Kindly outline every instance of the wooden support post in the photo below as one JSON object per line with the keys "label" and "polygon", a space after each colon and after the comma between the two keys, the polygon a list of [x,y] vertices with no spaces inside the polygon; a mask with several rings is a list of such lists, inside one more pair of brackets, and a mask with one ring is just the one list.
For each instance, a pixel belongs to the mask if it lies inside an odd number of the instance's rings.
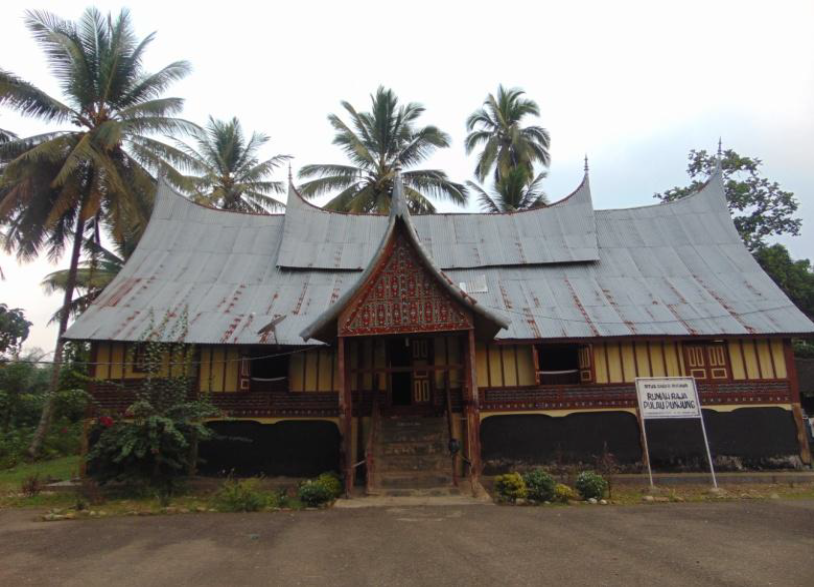
{"label": "wooden support post", "polygon": [[476,368],[476,351],[474,331],[469,329],[465,355],[466,360],[465,365],[466,391],[464,406],[467,423],[467,448],[470,461],[470,474],[473,482],[479,478],[481,471],[480,436],[479,432],[480,428],[479,397]]}
{"label": "wooden support post", "polygon": [[341,464],[344,475],[346,496],[350,497],[352,491],[354,479],[354,456],[352,450],[353,445],[352,428],[352,400],[351,387],[348,380],[345,360],[346,356],[345,350],[346,344],[344,337],[338,337],[337,341],[339,381],[338,389],[339,399],[339,424],[341,439]]}
{"label": "wooden support post", "polygon": [[803,419],[800,394],[799,385],[792,345],[790,340],[783,341],[788,376],[792,394],[792,412],[797,431],[797,437],[800,450],[800,456],[803,463],[807,465],[812,465],[812,459],[811,448],[809,445],[806,424]]}

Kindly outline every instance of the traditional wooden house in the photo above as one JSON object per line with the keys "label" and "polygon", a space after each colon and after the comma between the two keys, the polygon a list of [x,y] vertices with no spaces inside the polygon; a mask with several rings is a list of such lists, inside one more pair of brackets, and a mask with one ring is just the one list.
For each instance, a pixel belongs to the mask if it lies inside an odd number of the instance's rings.
{"label": "traditional wooden house", "polygon": [[[678,201],[631,209],[593,210],[588,173],[574,193],[545,208],[506,214],[410,214],[404,202],[401,178],[397,177],[390,215],[358,215],[329,212],[307,203],[291,186],[284,215],[259,215],[228,212],[196,205],[161,182],[152,218],[139,245],[117,278],[67,332],[68,339],[91,341],[96,369],[93,393],[103,409],[123,409],[142,375],[127,350],[144,335],[148,316],[188,314],[185,340],[197,347],[194,392],[207,393],[225,414],[214,426],[256,442],[205,448],[211,466],[302,475],[340,467],[349,482],[366,474],[369,484],[388,486],[447,483],[459,475],[553,461],[590,463],[607,449],[623,464],[642,460],[633,379],[654,376],[693,376],[699,386],[713,454],[756,464],[810,462],[789,338],[814,334],[813,325],[760,268],[741,241],[730,216],[719,170],[697,193]],[[649,429],[653,463],[685,463],[703,454],[696,422],[655,422]]]}

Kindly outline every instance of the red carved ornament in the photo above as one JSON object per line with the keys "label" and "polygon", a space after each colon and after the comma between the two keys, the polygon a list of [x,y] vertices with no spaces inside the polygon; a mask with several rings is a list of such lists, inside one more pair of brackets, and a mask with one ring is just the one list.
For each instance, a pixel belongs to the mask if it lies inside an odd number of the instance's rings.
{"label": "red carved ornament", "polygon": [[395,238],[389,255],[373,273],[368,284],[354,303],[344,312],[339,321],[339,334],[345,336],[394,333],[431,332],[471,329],[472,317],[438,282],[438,278],[425,268],[416,252],[404,236],[399,233]]}

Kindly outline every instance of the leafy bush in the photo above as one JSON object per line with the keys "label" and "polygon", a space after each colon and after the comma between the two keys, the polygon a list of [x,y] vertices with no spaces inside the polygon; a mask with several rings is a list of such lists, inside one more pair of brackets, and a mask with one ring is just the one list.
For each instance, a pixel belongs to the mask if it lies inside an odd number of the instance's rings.
{"label": "leafy bush", "polygon": [[259,490],[259,479],[245,479],[239,480],[228,478],[213,497],[213,506],[221,512],[251,512],[258,511],[269,504],[269,495]]}
{"label": "leafy bush", "polygon": [[581,496],[585,499],[599,499],[603,498],[608,487],[607,481],[600,475],[592,471],[584,471],[579,474],[575,483],[575,487]]}
{"label": "leafy bush", "polygon": [[298,496],[301,502],[310,507],[318,507],[333,501],[335,497],[330,484],[318,479],[304,480],[298,488]]}
{"label": "leafy bush", "polygon": [[341,496],[344,490],[343,485],[338,475],[333,472],[326,472],[321,474],[320,474],[317,480],[326,486],[334,499],[335,499]]}
{"label": "leafy bush", "polygon": [[572,488],[567,485],[563,484],[556,484],[554,490],[554,494],[553,499],[558,502],[562,503],[566,503],[576,498],[576,494]]}
{"label": "leafy bush", "polygon": [[495,480],[495,488],[501,500],[507,501],[511,503],[515,503],[519,499],[526,497],[527,491],[523,477],[518,473],[514,472],[498,476]]}
{"label": "leafy bush", "polygon": [[[88,473],[102,485],[112,480],[144,483],[163,497],[173,493],[175,481],[187,475],[194,464],[197,443],[211,438],[214,432],[204,424],[204,419],[219,413],[206,399],[190,400],[186,398],[192,382],[194,347],[180,342],[165,343],[160,340],[184,340],[186,331],[186,310],[170,332],[165,332],[171,316],[167,314],[159,326],[150,328],[143,343],[145,370],[147,374],[136,391],[136,400],[126,411],[127,420],[116,420],[108,416],[99,417],[91,437],[98,437],[88,454]],[[166,360],[173,366],[168,376],[161,371]]]}
{"label": "leafy bush", "polygon": [[527,492],[526,498],[537,503],[553,500],[556,483],[553,477],[544,470],[540,468],[536,468],[524,474],[523,477]]}

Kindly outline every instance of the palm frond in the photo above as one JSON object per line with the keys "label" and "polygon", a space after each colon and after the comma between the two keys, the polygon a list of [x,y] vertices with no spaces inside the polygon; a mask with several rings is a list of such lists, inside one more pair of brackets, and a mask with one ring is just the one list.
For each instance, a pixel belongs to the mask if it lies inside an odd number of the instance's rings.
{"label": "palm frond", "polygon": [[47,122],[64,122],[70,120],[78,114],[70,108],[29,83],[24,81],[7,71],[0,70],[0,106],[7,106],[23,116],[39,118]]}

